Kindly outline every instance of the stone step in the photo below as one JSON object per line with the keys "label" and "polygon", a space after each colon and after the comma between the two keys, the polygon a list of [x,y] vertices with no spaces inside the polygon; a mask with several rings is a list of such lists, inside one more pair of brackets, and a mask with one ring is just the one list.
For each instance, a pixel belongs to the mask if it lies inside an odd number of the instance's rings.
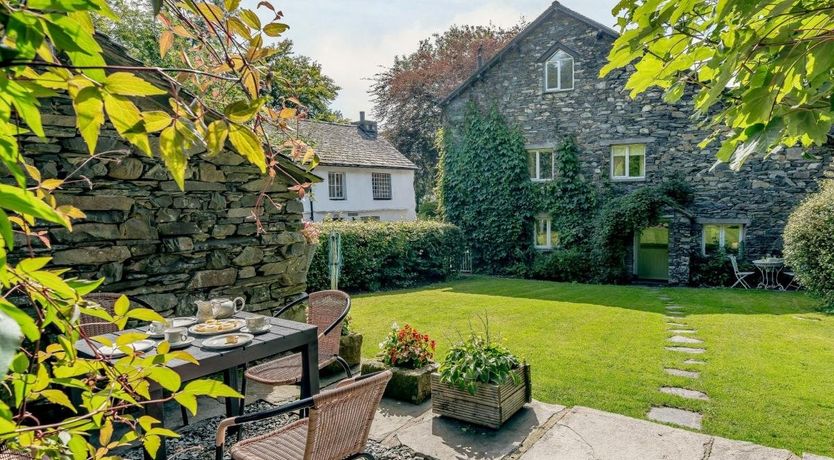
{"label": "stone step", "polygon": [[667,318],[671,317],[672,318],[677,319],[685,316],[685,313],[678,311],[667,311],[666,314]]}
{"label": "stone step", "polygon": [[694,379],[698,379],[700,376],[700,372],[683,370],[672,368],[665,368],[664,371],[668,374],[673,376],[689,378]]}
{"label": "stone step", "polygon": [[675,343],[679,343],[698,344],[703,343],[703,341],[695,338],[678,335],[675,335],[667,339],[670,342]]}
{"label": "stone step", "polygon": [[668,310],[682,310],[686,308],[684,306],[676,305],[669,305],[665,307]]}
{"label": "stone step", "polygon": [[673,329],[668,332],[670,332],[676,334],[692,334],[697,332],[697,330],[691,329]]}
{"label": "stone step", "polygon": [[688,359],[684,361],[684,364],[695,365],[704,365],[707,363],[704,361],[693,359]]}
{"label": "stone step", "polygon": [[678,317],[673,320],[667,318],[668,323],[666,324],[670,326],[681,327],[690,327],[686,324],[678,322],[673,322],[675,321],[679,321]]}
{"label": "stone step", "polygon": [[668,349],[666,350],[692,354],[703,354],[706,350],[702,348],[697,348],[678,346],[668,346],[664,348]]}
{"label": "stone step", "polygon": [[647,415],[648,419],[655,421],[677,425],[693,429],[700,430],[703,416],[702,414],[695,412],[681,409],[666,407],[652,407]]}
{"label": "stone step", "polygon": [[699,400],[708,401],[709,399],[708,395],[702,392],[694,390],[684,388],[674,387],[661,387],[660,390],[663,393],[678,396],[687,399],[692,399]]}

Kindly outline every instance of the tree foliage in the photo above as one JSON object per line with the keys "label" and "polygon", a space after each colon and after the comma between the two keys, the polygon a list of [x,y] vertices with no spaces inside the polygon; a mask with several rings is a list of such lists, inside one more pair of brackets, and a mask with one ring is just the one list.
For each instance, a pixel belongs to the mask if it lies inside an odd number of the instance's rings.
{"label": "tree foliage", "polygon": [[416,51],[408,55],[396,57],[392,66],[375,75],[370,92],[374,100],[374,112],[385,127],[385,135],[398,149],[419,167],[415,187],[419,201],[432,192],[438,158],[438,149],[435,142],[436,133],[441,128],[441,109],[438,104],[453,90],[476,70],[479,54],[485,62],[496,53],[523,28],[523,23],[508,29],[493,26],[453,26],[442,34],[436,34],[420,42]]}
{"label": "tree foliage", "polygon": [[822,145],[828,140],[834,120],[834,12],[830,0],[695,0],[683,2],[667,0],[621,0],[614,9],[622,33],[611,50],[608,63],[601,71],[602,77],[618,68],[635,64],[626,86],[634,97],[656,85],[665,91],[665,101],[678,101],[690,88],[694,88],[697,113],[706,117],[706,124],[713,133],[702,142],[703,147],[718,138],[722,142],[716,158],[738,170],[751,155],[767,156],[785,147]]}
{"label": "tree foliage", "polygon": [[824,183],[820,191],[810,196],[792,212],[784,230],[784,253],[786,264],[792,268],[802,286],[823,299],[827,311],[834,313],[834,237],[834,182],[829,181]]}
{"label": "tree foliage", "polygon": [[[302,107],[306,117],[319,120],[339,122],[346,121],[341,113],[329,107],[341,89],[332,78],[322,73],[321,65],[307,56],[295,54],[292,40],[283,39],[267,47],[276,51],[264,61],[268,70],[267,77],[272,80],[268,93],[267,105],[278,107],[288,105]],[[184,41],[171,42],[164,55],[160,51],[160,36],[164,30],[164,23],[154,20],[150,4],[145,1],[125,0],[114,0],[109,3],[120,20],[112,20],[104,16],[95,16],[98,30],[124,46],[130,55],[150,66],[175,67],[181,64],[183,53],[189,51],[189,60],[206,60],[205,50],[200,50],[195,54],[193,49],[189,49]],[[220,91],[229,90],[211,81],[210,95],[212,100],[222,101],[229,96]]]}
{"label": "tree foliage", "polygon": [[531,182],[528,175],[525,142],[518,129],[511,127],[495,106],[483,113],[474,102],[469,102],[462,126],[444,133],[443,150],[441,154],[438,178],[438,187],[440,206],[445,220],[460,227],[472,250],[473,266],[480,271],[498,273],[510,273],[526,260],[532,241]]}
{"label": "tree foliage", "polygon": [[[33,458],[106,458],[112,449],[140,441],[151,455],[159,448],[161,437],[177,436],[150,416],[136,417],[126,410],[173,399],[195,412],[197,395],[240,397],[233,389],[206,379],[182,385],[179,375],[166,366],[172,360],[195,361],[186,352],[172,352],[167,341],[158,344],[155,356],[136,353],[130,345],[146,336],[141,333],[122,334],[115,342],[86,335],[79,326],[79,316],[84,313],[123,329],[129,320],[152,321],[161,317],[150,309],[130,309],[126,298],[120,298],[112,314],[82,298],[102,282],[65,277],[66,269],[49,269],[50,257],[33,257],[30,240],[50,241],[36,226],[47,224],[72,228],[72,222],[85,216],[79,209],[58,203],[53,193],[62,187],[65,179],[42,177],[41,171],[27,163],[18,146],[19,135],[46,137],[41,116],[41,99],[63,94],[72,100],[78,131],[93,155],[105,121],[140,154],[159,156],[181,189],[190,152],[205,148],[212,154],[228,146],[268,175],[264,190],[281,174],[295,181],[285,168],[291,160],[310,157],[313,151],[289,131],[298,107],[284,106],[279,110],[265,104],[269,88],[267,59],[276,52],[263,46],[264,36],[278,36],[288,27],[281,22],[282,14],[266,1],[259,4],[271,19],[263,24],[254,11],[240,7],[236,0],[221,2],[191,0],[155,2],[161,25],[160,42],[163,58],[170,49],[184,50],[174,67],[113,66],[108,64],[95,33],[93,14],[119,20],[103,0],[0,0],[0,162],[11,180],[0,185],[0,356],[0,370],[4,376],[0,391],[0,446],[25,452]],[[74,345],[79,340],[116,347],[126,355],[112,360],[98,352],[91,359],[79,356]],[[231,98],[219,111],[197,91],[189,92],[182,85],[198,89],[208,85],[219,84]],[[76,415],[51,423],[44,423],[35,407],[45,404],[61,405]],[[168,391],[170,396],[152,402],[149,390],[152,381]],[[66,395],[71,388],[80,391],[80,403],[71,402]],[[159,149],[151,149],[150,137],[159,136]],[[301,194],[309,184],[296,183],[292,187]],[[14,264],[5,257],[18,246]]]}

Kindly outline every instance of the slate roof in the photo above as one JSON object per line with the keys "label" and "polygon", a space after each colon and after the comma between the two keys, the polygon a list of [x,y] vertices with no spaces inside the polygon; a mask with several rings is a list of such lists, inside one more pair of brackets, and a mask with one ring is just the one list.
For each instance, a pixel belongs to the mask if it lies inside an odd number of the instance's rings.
{"label": "slate roof", "polygon": [[441,105],[446,105],[473,83],[481,78],[485,72],[499,62],[509,51],[513,49],[528,35],[542,23],[552,14],[563,14],[574,18],[589,25],[594,28],[598,29],[598,33],[616,39],[619,35],[615,30],[562,5],[558,1],[554,1],[544,12],[522,30],[489,60],[482,66],[475,71],[471,76],[455,89],[441,101]]}
{"label": "slate roof", "polygon": [[341,124],[308,120],[302,120],[299,124],[299,133],[301,137],[311,144],[320,158],[320,165],[363,167],[372,167],[392,169],[417,169],[416,165],[409,160],[381,135],[372,135],[360,130],[356,124]]}

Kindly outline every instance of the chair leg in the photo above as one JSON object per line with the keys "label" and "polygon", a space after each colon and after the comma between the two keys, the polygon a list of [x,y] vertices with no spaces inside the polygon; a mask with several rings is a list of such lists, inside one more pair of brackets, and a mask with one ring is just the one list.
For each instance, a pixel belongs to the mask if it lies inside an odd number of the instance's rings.
{"label": "chair leg", "polygon": [[180,405],[180,408],[183,426],[187,426],[189,425],[189,421],[188,412],[185,406]]}
{"label": "chair leg", "polygon": [[341,357],[337,355],[334,356],[336,360],[340,365],[346,373],[347,377],[348,378],[349,378],[353,377],[352,372],[348,363]]}

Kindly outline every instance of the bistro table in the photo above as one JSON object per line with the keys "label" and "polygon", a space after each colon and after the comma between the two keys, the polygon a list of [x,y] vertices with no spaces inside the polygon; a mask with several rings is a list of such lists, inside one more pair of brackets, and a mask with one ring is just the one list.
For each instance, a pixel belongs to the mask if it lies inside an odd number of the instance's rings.
{"label": "bistro table", "polygon": [[[255,335],[253,341],[243,346],[225,350],[207,350],[201,348],[202,339],[207,337],[196,337],[194,342],[190,347],[183,349],[199,360],[199,365],[179,360],[169,362],[169,367],[180,375],[183,382],[205,377],[222,371],[227,385],[239,390],[238,368],[246,363],[262,359],[285,352],[301,353],[302,362],[301,399],[312,396],[319,392],[317,327],[313,325],[269,317],[272,326],[270,331],[259,335]],[[146,413],[164,423],[164,407],[162,403],[146,405]],[[237,415],[241,402],[236,398],[226,398],[227,417]],[[151,380],[151,399],[163,399],[163,389]],[[82,340],[76,343],[76,348],[83,354],[89,357],[94,355],[88,344]],[[154,460],[167,459],[165,437]],[[111,338],[127,332],[147,332],[147,326],[106,335]],[[240,312],[234,317],[245,318],[257,315],[246,312]],[[154,354],[156,349],[151,349],[146,354]],[[150,458],[146,451],[145,458]]]}
{"label": "bistro table", "polygon": [[757,288],[786,290],[780,283],[778,279],[781,272],[784,267],[784,259],[768,257],[769,258],[759,259],[752,262],[760,272],[762,276],[762,280],[757,286]]}

